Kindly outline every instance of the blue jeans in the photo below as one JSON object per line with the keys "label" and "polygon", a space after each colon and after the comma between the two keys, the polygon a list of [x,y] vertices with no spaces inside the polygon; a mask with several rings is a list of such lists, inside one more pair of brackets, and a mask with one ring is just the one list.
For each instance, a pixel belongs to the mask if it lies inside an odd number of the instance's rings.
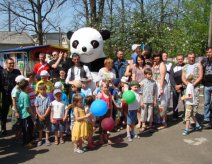
{"label": "blue jeans", "polygon": [[212,90],[212,86],[208,87],[209,86],[205,86],[204,89],[204,121],[210,121],[211,115],[211,100]]}

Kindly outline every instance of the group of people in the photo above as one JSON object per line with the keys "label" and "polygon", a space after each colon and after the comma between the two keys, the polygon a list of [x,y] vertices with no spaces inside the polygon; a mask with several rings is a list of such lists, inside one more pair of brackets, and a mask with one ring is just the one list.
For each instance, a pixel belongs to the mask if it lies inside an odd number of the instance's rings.
{"label": "group of people", "polygon": [[[79,153],[83,153],[83,143],[87,143],[87,148],[91,149],[95,148],[97,142],[92,141],[94,132],[99,131],[99,144],[111,143],[109,136],[109,132],[102,128],[101,123],[105,118],[113,118],[115,125],[113,131],[119,131],[126,128],[129,143],[140,136],[135,132],[135,127],[139,129],[139,133],[146,131],[153,132],[157,129],[162,129],[167,127],[167,109],[170,105],[171,97],[173,102],[173,122],[179,119],[178,109],[180,100],[184,102],[184,119],[186,126],[181,135],[187,135],[193,130],[202,130],[202,124],[207,129],[212,128],[211,119],[212,68],[212,46],[206,50],[207,56],[199,63],[195,63],[195,54],[191,51],[187,57],[188,63],[184,65],[184,57],[181,53],[176,56],[176,64],[168,62],[168,54],[165,52],[155,52],[151,55],[150,51],[146,50],[141,52],[140,45],[135,44],[131,47],[133,51],[132,60],[125,60],[123,50],[117,50],[115,59],[106,58],[104,64],[95,77],[92,76],[88,66],[84,65],[80,62],[80,55],[75,53],[69,58],[65,52],[61,52],[53,51],[51,54],[52,60],[47,59],[45,53],[39,53],[39,62],[34,67],[34,71],[26,73],[26,77],[21,75],[20,71],[14,68],[14,60],[11,58],[6,59],[5,64],[6,68],[0,70],[0,84],[2,96],[1,119],[1,135],[7,135],[6,127],[7,117],[10,106],[12,105],[13,127],[17,140],[23,137],[23,144],[28,147],[33,147],[35,138],[37,146],[42,146],[43,132],[45,132],[45,144],[50,145],[50,132],[54,132],[54,144],[59,145],[64,143],[63,133],[71,134],[71,139],[74,144],[74,152]],[[91,111],[91,105],[96,99],[101,99],[107,103],[108,109],[105,115],[98,117],[94,116]],[[195,117],[198,111],[200,87],[200,83],[204,85],[204,119],[201,125]],[[121,96],[130,89],[135,95],[135,100],[129,103]],[[37,138],[33,137],[35,133],[39,134]],[[95,87],[90,84],[95,82]]]}

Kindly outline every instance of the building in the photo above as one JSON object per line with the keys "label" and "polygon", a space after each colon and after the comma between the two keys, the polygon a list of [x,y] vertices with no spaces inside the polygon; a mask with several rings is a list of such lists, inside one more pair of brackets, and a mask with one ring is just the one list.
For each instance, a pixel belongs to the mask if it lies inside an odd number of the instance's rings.
{"label": "building", "polygon": [[31,46],[35,45],[35,44],[32,37],[26,33],[24,32],[20,33],[16,32],[12,32],[0,31],[0,50],[3,50],[7,49],[20,47]]}
{"label": "building", "polygon": [[[67,38],[66,33],[60,32],[54,32],[50,33],[44,33],[43,38],[43,45],[49,45],[58,46],[66,48],[69,48],[69,40]],[[39,42],[37,41],[37,37],[36,35],[32,35],[33,38],[35,43]]]}

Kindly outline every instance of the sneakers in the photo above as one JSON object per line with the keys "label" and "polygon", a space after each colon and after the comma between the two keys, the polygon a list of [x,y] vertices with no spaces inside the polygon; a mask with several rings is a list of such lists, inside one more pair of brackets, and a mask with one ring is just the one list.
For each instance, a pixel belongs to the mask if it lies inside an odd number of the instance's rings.
{"label": "sneakers", "polygon": [[209,121],[207,121],[203,120],[202,124],[207,124],[211,122]]}
{"label": "sneakers", "polygon": [[133,141],[131,137],[128,137],[128,141],[131,142]]}
{"label": "sneakers", "polygon": [[46,140],[45,142],[46,146],[50,146],[51,144],[49,140]]}
{"label": "sneakers", "polygon": [[42,145],[42,141],[38,141],[37,143],[37,147],[41,146]]}
{"label": "sneakers", "polygon": [[62,139],[60,139],[60,144],[64,144],[64,140]]}
{"label": "sneakers", "polygon": [[24,147],[28,149],[30,149],[34,147],[35,146],[31,143],[29,143],[24,146]]}
{"label": "sneakers", "polygon": [[202,129],[202,127],[201,126],[197,126],[193,129],[195,129],[195,131],[201,131]]}
{"label": "sneakers", "polygon": [[74,151],[75,153],[79,153],[80,154],[84,153],[84,151],[78,148],[75,148]]}
{"label": "sneakers", "polygon": [[189,134],[189,131],[185,129],[184,128],[182,135],[185,136]]}
{"label": "sneakers", "polygon": [[132,138],[135,139],[140,139],[140,135],[139,137],[136,133]]}
{"label": "sneakers", "polygon": [[209,123],[204,125],[204,129],[212,129],[212,124]]}

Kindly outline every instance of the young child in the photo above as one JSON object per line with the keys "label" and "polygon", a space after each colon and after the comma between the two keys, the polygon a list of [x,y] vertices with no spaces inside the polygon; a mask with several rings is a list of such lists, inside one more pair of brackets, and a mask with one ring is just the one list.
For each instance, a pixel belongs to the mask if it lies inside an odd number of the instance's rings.
{"label": "young child", "polygon": [[82,84],[81,92],[84,93],[85,96],[89,96],[92,95],[92,91],[91,88],[88,87],[88,83],[89,83],[88,79],[84,78],[81,78],[80,80]]}
{"label": "young child", "polygon": [[189,129],[190,125],[191,127],[190,122],[191,117],[194,121],[196,125],[196,126],[194,130],[201,130],[202,128],[197,121],[197,120],[193,113],[193,109],[195,100],[194,93],[194,85],[191,83],[193,79],[193,75],[189,75],[187,78],[188,83],[186,89],[185,95],[180,98],[183,100],[185,100],[186,110],[185,115],[186,127],[183,131],[182,135],[186,136],[187,135],[190,133]]}
{"label": "young child", "polygon": [[58,135],[58,131],[60,131],[60,143],[63,144],[64,142],[63,137],[63,133],[65,130],[65,123],[67,118],[68,112],[68,107],[62,100],[61,102],[62,91],[59,89],[55,89],[53,93],[55,97],[55,99],[52,103],[51,101],[51,115],[52,131],[54,132],[55,136],[55,145],[57,145],[59,144]]}
{"label": "young child", "polygon": [[[93,134],[93,132],[94,132],[96,128],[95,125],[96,119],[92,114],[89,118],[88,116],[87,123],[88,121],[88,125],[89,131],[88,129],[89,133],[88,144],[88,148],[90,149],[94,149],[95,147],[95,145],[92,138]],[[88,114],[90,113],[90,107],[92,103],[94,100],[93,96],[87,96],[85,99],[85,113]]]}
{"label": "young child", "polygon": [[111,141],[108,138],[107,131],[103,130],[101,127],[101,122],[104,118],[108,117],[112,117],[113,110],[112,101],[111,95],[109,91],[109,83],[106,81],[102,81],[101,86],[101,90],[98,94],[97,97],[97,99],[101,99],[106,102],[108,106],[108,110],[106,114],[104,116],[100,117],[100,128],[99,126],[100,132],[100,144],[109,143],[110,145]]}
{"label": "young child", "polygon": [[62,92],[61,101],[62,99],[63,103],[64,101],[67,106],[69,103],[68,97],[63,90],[63,84],[59,81],[54,84],[54,89],[60,89]]}
{"label": "young child", "polygon": [[64,68],[60,68],[59,73],[60,77],[56,79],[58,80],[55,81],[60,82],[61,82],[63,86],[62,88],[63,90],[62,89],[63,93],[65,93],[68,97],[69,92],[69,88],[67,84],[65,82],[66,77],[66,73]]}
{"label": "young child", "polygon": [[90,113],[86,114],[85,113],[83,102],[82,103],[83,99],[82,96],[81,96],[78,94],[76,94],[73,99],[74,113],[75,118],[76,122],[74,124],[72,132],[72,141],[74,144],[74,152],[79,153],[83,153],[84,151],[82,149],[82,144],[83,140],[87,140],[89,137],[89,131],[88,124],[86,120],[86,119],[90,117],[91,115]]}
{"label": "young child", "polygon": [[37,146],[41,146],[42,144],[42,134],[44,130],[45,132],[45,142],[46,146],[49,146],[50,144],[49,138],[50,126],[50,104],[51,100],[50,99],[47,95],[46,90],[46,85],[43,83],[39,83],[38,87],[38,91],[39,93],[36,97],[35,101],[35,105],[37,117],[36,124],[36,129],[38,130],[39,134],[39,139],[37,145]]}
{"label": "young child", "polygon": [[94,80],[95,84],[96,85],[94,90],[93,93],[94,96],[97,97],[97,95],[100,91],[100,85],[101,79],[98,77],[97,76]]}
{"label": "young child", "polygon": [[13,127],[12,128],[15,133],[15,137],[17,142],[19,142],[19,140],[21,137],[21,132],[20,121],[18,111],[17,105],[19,100],[19,96],[21,91],[18,85],[21,81],[25,80],[25,77],[22,75],[18,75],[20,76],[17,76],[15,80],[16,84],[16,85],[13,89],[11,93],[12,101],[12,123]]}
{"label": "young child", "polygon": [[[75,80],[71,82],[71,88],[72,96],[69,97],[71,97],[69,102],[71,103],[69,104],[73,104],[73,99],[74,95],[79,94],[83,97],[83,103],[84,105],[84,101],[85,95],[82,93],[81,92],[82,85],[80,81],[79,80]],[[71,109],[69,113],[70,119],[70,129],[71,131],[74,125],[75,119],[74,115],[74,111],[72,110]]]}
{"label": "young child", "polygon": [[23,136],[23,143],[27,148],[31,148],[33,147],[32,140],[33,140],[32,131],[34,126],[31,117],[32,113],[30,109],[30,105],[31,105],[29,96],[26,92],[28,88],[29,82],[26,80],[24,80],[19,83],[19,87],[21,90],[20,95],[19,93],[19,98],[17,106],[18,106],[18,112],[21,124]]}
{"label": "young child", "polygon": [[46,86],[47,87],[46,92],[48,93],[52,93],[54,89],[54,86],[52,82],[48,80],[50,76],[50,75],[46,70],[42,70],[44,71],[41,71],[40,76],[41,76],[41,80],[37,83],[36,88],[36,93],[38,93],[38,87],[37,87],[40,83],[44,83]]}
{"label": "young child", "polygon": [[[120,121],[122,114],[123,109],[122,111],[121,95],[121,91],[119,89],[120,83],[120,79],[114,79],[112,80],[113,84],[112,98],[113,106],[113,118],[115,121],[115,127],[118,128],[118,127],[120,123]],[[120,131],[120,129],[115,129],[115,130]]]}
{"label": "young child", "polygon": [[137,111],[140,109],[141,105],[141,97],[139,93],[138,94],[139,88],[139,83],[136,81],[132,80],[130,84],[131,91],[135,94],[136,98],[135,102],[132,102],[134,103],[128,105],[128,109],[127,122],[127,137],[129,142],[132,142],[132,139],[135,138],[140,138],[136,133],[135,135],[134,129],[137,118]]}
{"label": "young child", "polygon": [[149,126],[152,132],[153,112],[153,108],[156,104],[157,90],[157,86],[155,81],[151,79],[152,77],[152,71],[150,68],[146,68],[144,71],[145,79],[141,81],[140,86],[141,84],[141,90],[142,94],[141,99],[141,108],[142,106],[141,113],[141,117],[142,127],[140,131],[142,132],[145,131],[146,127],[146,122],[149,122]]}

